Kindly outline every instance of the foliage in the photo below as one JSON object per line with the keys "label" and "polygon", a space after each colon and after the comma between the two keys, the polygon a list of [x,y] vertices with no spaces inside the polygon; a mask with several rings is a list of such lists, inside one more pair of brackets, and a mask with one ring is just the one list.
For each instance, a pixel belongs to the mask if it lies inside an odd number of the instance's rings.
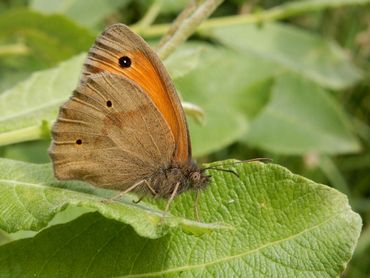
{"label": "foliage", "polygon": [[[1,227],[8,231],[27,229],[38,230],[46,225],[51,216],[68,204],[84,208],[94,209],[102,214],[89,214],[65,225],[51,227],[33,238],[18,241],[0,248],[0,262],[8,262],[0,266],[5,276],[29,275],[63,277],[67,272],[74,277],[97,277],[135,274],[140,277],[162,275],[169,276],[183,271],[190,275],[217,275],[221,270],[229,275],[245,273],[253,277],[263,272],[270,277],[274,273],[285,273],[285,277],[305,276],[309,273],[318,273],[336,277],[343,269],[343,261],[348,260],[360,231],[361,221],[359,215],[350,210],[346,196],[328,187],[314,183],[273,164],[267,165],[258,162],[247,164],[236,164],[235,169],[239,176],[218,172],[212,173],[214,181],[202,198],[200,208],[205,222],[228,223],[228,226],[193,223],[185,219],[172,217],[161,218],[161,212],[146,205],[132,205],[132,199],[127,197],[120,203],[103,204],[98,197],[69,190],[77,188],[76,184],[56,182],[50,175],[50,167],[31,165],[21,162],[1,161],[10,167],[9,172],[1,177]],[[188,209],[193,201],[189,194],[178,198],[172,213],[189,217]],[[56,274],[56,265],[63,261],[68,267]],[[114,268],[108,266],[112,257],[119,257]],[[111,219],[130,224],[133,228],[107,219]],[[156,238],[168,234],[157,241],[139,237]],[[7,209],[5,201],[16,204]],[[188,236],[189,232],[203,237]],[[133,254],[141,257],[132,261]],[[30,255],[35,252],[40,255],[34,257]],[[87,190],[81,184],[79,190]],[[174,229],[180,225],[182,230]]]}
{"label": "foliage", "polygon": [[[199,205],[202,221],[194,221],[194,193],[188,192],[175,199],[170,215],[163,212],[164,201],[148,199],[134,205],[135,196],[127,195],[118,202],[101,202],[118,192],[94,188],[81,182],[62,182],[54,179],[47,154],[50,127],[55,119],[58,108],[69,96],[76,85],[84,58],[96,35],[108,24],[119,21],[130,25],[154,45],[181,11],[186,9],[187,1],[159,0],[155,1],[105,0],[91,2],[79,0],[59,1],[35,0],[23,1],[11,0],[0,4],[0,164],[0,277],[26,277],[32,275],[44,277],[104,277],[111,276],[138,277],[154,276],[173,277],[180,274],[185,277],[224,276],[246,273],[248,277],[335,277],[341,274],[346,277],[369,277],[370,232],[369,175],[370,162],[369,89],[370,49],[369,0],[277,1],[226,1],[200,26],[185,25],[197,21],[191,16],[179,23],[196,34],[185,42],[177,42],[175,50],[164,62],[183,100],[201,107],[204,117],[200,123],[190,116],[189,121],[194,156],[201,162],[220,161],[205,165],[231,170],[236,173],[208,170],[212,177],[210,186],[202,193]],[[257,162],[237,163],[226,159],[235,157],[243,160],[255,157],[270,157],[299,175],[293,174],[282,166]],[[197,1],[198,14],[202,15],[202,3],[217,3],[223,1]],[[361,213],[365,224],[355,251],[361,227],[361,218],[352,209]]]}

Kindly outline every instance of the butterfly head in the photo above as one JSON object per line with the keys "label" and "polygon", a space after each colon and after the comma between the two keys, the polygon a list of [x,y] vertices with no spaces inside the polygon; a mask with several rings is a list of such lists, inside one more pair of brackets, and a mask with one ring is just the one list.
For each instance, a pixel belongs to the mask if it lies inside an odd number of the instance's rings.
{"label": "butterfly head", "polygon": [[204,188],[208,185],[210,177],[210,176],[205,174],[205,169],[199,168],[197,164],[193,161],[189,165],[187,173],[187,178],[188,188],[191,189],[196,190],[200,190]]}
{"label": "butterfly head", "polygon": [[202,189],[208,185],[210,176],[209,176],[205,174],[203,169],[197,168],[189,173],[188,180],[190,184],[190,188],[195,189],[193,190],[198,190]]}

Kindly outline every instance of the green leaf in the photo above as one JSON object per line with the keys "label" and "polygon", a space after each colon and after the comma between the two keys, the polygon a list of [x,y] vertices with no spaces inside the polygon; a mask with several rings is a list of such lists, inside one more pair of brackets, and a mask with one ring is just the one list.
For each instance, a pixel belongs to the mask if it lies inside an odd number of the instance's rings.
{"label": "green leaf", "polygon": [[164,62],[166,69],[171,73],[171,77],[174,79],[184,76],[193,70],[199,65],[200,59],[200,54],[205,50],[200,47],[192,46],[189,44],[185,44],[177,49],[172,55],[167,58]]}
{"label": "green leaf", "polygon": [[331,154],[339,154],[359,151],[360,147],[358,140],[354,136],[350,125],[345,113],[335,99],[329,95],[329,93],[312,83],[294,75],[285,74],[277,78],[274,86],[272,90],[272,95],[269,103],[256,118],[251,125],[247,138],[248,143],[263,149],[277,153],[284,154],[304,154],[310,152],[315,152]]}
{"label": "green leaf", "polygon": [[231,144],[243,136],[246,132],[248,127],[246,119],[240,112],[224,107],[221,112],[219,107],[205,107],[205,113],[206,117],[202,124],[200,124],[193,119],[189,119],[189,125],[194,156],[199,157],[213,152]]}
{"label": "green leaf", "polygon": [[254,82],[243,90],[238,92],[231,100],[233,106],[234,106],[245,115],[248,119],[252,121],[264,108],[269,102],[271,93],[271,89],[274,83],[274,79],[271,77],[266,78],[266,79],[259,81]]}
{"label": "green leaf", "polygon": [[[0,38],[2,42],[7,41],[12,42],[22,40],[26,40],[28,47],[31,48],[39,60],[46,61],[50,60],[57,61],[61,61],[79,52],[84,51],[92,44],[94,37],[84,29],[76,25],[62,16],[48,16],[27,10],[19,9],[21,10],[11,10],[1,15],[0,20]],[[35,56],[33,61],[37,62]]]}
{"label": "green leaf", "polygon": [[83,26],[91,28],[95,27],[110,15],[117,11],[117,9],[121,8],[127,5],[131,1],[127,0],[96,0],[92,3],[88,1],[80,0],[71,0],[67,1],[53,0],[32,0],[30,4],[31,8],[38,11],[49,14],[61,14],[65,15],[69,17]]}
{"label": "green leaf", "polygon": [[207,35],[240,52],[241,53],[258,55],[261,59],[273,62],[282,69],[286,69],[292,71],[325,87],[336,89],[343,89],[353,85],[362,77],[362,73],[352,62],[345,51],[336,44],[306,31],[298,29],[294,27],[279,23],[267,23],[259,26],[244,24],[207,29]]}
{"label": "green leaf", "polygon": [[[68,206],[75,206],[97,211],[106,217],[131,225],[139,235],[150,238],[157,238],[167,233],[170,229],[181,228],[190,233],[201,234],[222,228],[230,229],[232,227],[224,224],[206,224],[167,214],[152,205],[141,202],[137,204],[132,203],[137,198],[126,194],[121,202],[112,202],[104,203],[105,197],[118,195],[106,190],[98,190],[86,184],[73,182],[60,182],[55,179],[50,164],[38,165],[4,159],[0,159],[0,169],[8,169],[0,174],[0,228],[10,233],[25,230],[37,231],[45,227],[57,213],[64,210]],[[102,195],[103,197],[95,196]]]}
{"label": "green leaf", "polygon": [[53,66],[60,62],[89,48],[93,41],[93,36],[83,29],[72,22],[61,16],[48,16],[26,10],[11,10],[0,15],[0,45],[9,44],[19,44],[27,49],[26,53],[13,54],[6,56],[3,55],[0,64],[1,71],[0,74],[0,89],[7,87],[24,77],[31,72]]}
{"label": "green leaf", "polygon": [[[200,210],[204,219],[209,222],[220,221],[231,224],[235,228],[231,230],[221,230],[198,237],[188,235],[179,230],[173,230],[162,238],[153,240],[139,236],[131,227],[110,219],[103,218],[97,213],[87,214],[68,224],[54,226],[41,232],[34,238],[15,241],[0,247],[0,266],[2,277],[110,277],[114,276],[131,277],[221,277],[270,277],[278,275],[285,277],[338,277],[344,269],[352,254],[361,230],[361,218],[350,209],[347,198],[340,192],[293,174],[280,166],[255,162],[234,164],[232,168],[239,174],[239,178],[232,174],[218,171],[211,171],[213,182],[201,195]],[[174,201],[173,213],[188,215],[193,203],[191,194],[183,194]],[[20,190],[17,185],[12,194],[19,193],[18,201],[24,202],[27,191]],[[30,211],[39,209],[45,211],[34,199],[32,205],[24,207]],[[146,222],[146,218],[138,215],[136,221]],[[50,194],[46,194],[41,197],[53,202]],[[13,222],[19,222],[20,218],[13,218]]]}

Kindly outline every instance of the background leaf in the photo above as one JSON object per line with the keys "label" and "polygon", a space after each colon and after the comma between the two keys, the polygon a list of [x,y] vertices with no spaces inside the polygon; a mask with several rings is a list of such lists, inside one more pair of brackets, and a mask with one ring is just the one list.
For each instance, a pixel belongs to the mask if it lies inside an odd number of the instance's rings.
{"label": "background leaf", "polygon": [[27,10],[10,10],[0,15],[0,44],[18,44],[22,45],[27,49],[27,53],[14,54],[2,57],[0,61],[0,91],[9,87],[16,82],[24,78],[32,72],[38,70],[53,66],[59,62],[88,49],[95,38],[88,32],[62,16],[48,16]]}
{"label": "background leaf", "polygon": [[248,135],[247,140],[249,144],[274,152],[282,154],[302,154],[310,152],[315,152],[332,154],[354,152],[359,151],[360,147],[359,143],[352,133],[352,129],[345,113],[334,99],[325,91],[311,82],[302,79],[296,76],[287,74],[284,74],[277,78],[272,90],[272,95],[269,103],[253,122]]}
{"label": "background leaf", "polygon": [[197,68],[200,62],[200,54],[205,50],[201,47],[195,47],[186,43],[184,46],[180,47],[170,56],[164,61],[165,68],[170,72],[172,80],[183,76],[187,74],[193,70]]}
{"label": "background leaf", "polygon": [[[188,235],[177,229],[157,240],[146,239],[139,236],[128,226],[115,221],[106,219],[95,213],[86,215],[68,224],[55,226],[43,231],[34,238],[17,241],[0,247],[0,270],[3,277],[26,277],[25,275],[64,277],[95,277],[120,276],[143,277],[154,276],[171,277],[175,275],[192,276],[214,276],[223,273],[233,276],[244,275],[248,277],[272,276],[278,273],[288,277],[337,277],[349,259],[361,229],[361,218],[351,210],[345,196],[337,191],[295,175],[283,168],[276,165],[266,165],[259,163],[245,163],[232,166],[239,173],[240,179],[229,173],[212,171],[214,182],[202,195],[201,212],[206,221],[222,221],[233,225],[235,229],[215,232],[198,237]],[[187,214],[192,203],[191,194],[185,194],[175,200],[173,213]]]}

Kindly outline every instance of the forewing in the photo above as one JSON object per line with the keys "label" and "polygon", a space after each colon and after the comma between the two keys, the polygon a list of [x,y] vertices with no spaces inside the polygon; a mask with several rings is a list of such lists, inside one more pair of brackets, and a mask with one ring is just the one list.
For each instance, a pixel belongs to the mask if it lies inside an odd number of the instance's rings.
{"label": "forewing", "polygon": [[173,136],[166,122],[157,108],[145,92],[133,82],[123,76],[107,73],[94,75],[75,90],[72,97],[61,107],[57,120],[52,129],[53,141],[49,152],[53,161],[55,176],[60,179],[73,179],[86,181],[100,187],[113,188],[122,190],[134,183],[149,176],[161,167],[165,167],[170,163],[175,147]]}
{"label": "forewing", "polygon": [[[122,24],[114,24],[106,29],[96,40],[94,45],[90,50],[82,71],[81,83],[85,82],[90,75],[102,72],[109,72],[125,76],[138,84],[148,95],[161,113],[170,128],[176,143],[176,149],[174,153],[174,159],[178,162],[187,162],[191,155],[191,148],[186,119],[179,99],[174,86],[164,66],[156,54],[150,47],[141,37],[134,33],[126,26]],[[132,64],[128,67],[122,67],[119,63],[119,58],[125,56],[130,57]]]}

